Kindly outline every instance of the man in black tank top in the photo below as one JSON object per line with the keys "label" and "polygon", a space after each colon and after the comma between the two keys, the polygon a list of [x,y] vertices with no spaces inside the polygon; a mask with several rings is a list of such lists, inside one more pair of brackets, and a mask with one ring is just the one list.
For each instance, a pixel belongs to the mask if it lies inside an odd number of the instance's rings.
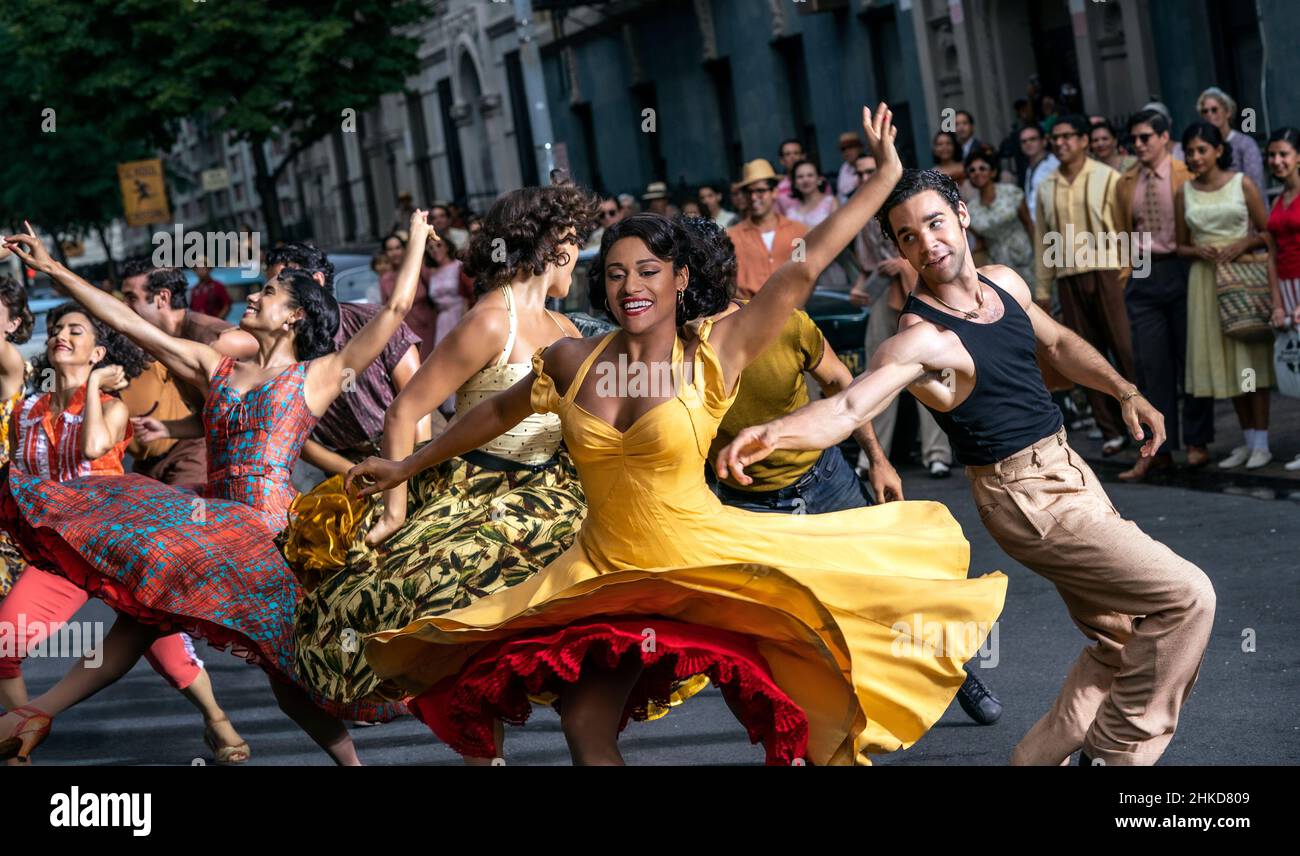
{"label": "man in black tank top", "polygon": [[745,482],[744,466],[779,449],[818,449],[837,444],[907,388],[935,415],[965,467],[982,521],[1004,552],[1055,584],[1077,626],[1091,640],[1073,666],[1056,701],[1013,750],[1012,764],[1061,765],[1077,750],[1082,764],[1148,765],[1156,763],[1174,734],[1180,709],[1196,679],[1213,622],[1216,595],[1205,573],[1119,516],[1086,462],[1068,446],[1060,415],[1042,381],[1037,359],[1043,360],[1075,382],[1115,397],[1122,409],[1123,420],[1145,456],[1154,455],[1166,437],[1162,415],[1091,346],[1047,315],[1032,299],[1029,287],[1012,269],[995,264],[977,271],[967,251],[968,214],[951,179],[935,171],[906,170],[878,216],[885,232],[919,274],[920,282],[904,308],[899,331],[876,350],[869,369],[844,391],[777,420],[743,430],[716,458],[717,473]]}

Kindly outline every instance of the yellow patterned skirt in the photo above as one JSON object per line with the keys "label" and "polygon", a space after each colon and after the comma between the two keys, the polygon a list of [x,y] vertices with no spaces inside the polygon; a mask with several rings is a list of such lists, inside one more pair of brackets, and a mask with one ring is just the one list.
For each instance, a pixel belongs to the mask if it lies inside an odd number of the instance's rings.
{"label": "yellow patterned skirt", "polygon": [[383,509],[381,501],[353,499],[342,494],[340,479],[331,479],[296,500],[282,545],[287,558],[309,589],[296,614],[296,666],[302,683],[334,701],[398,701],[407,695],[395,682],[381,681],[370,668],[361,650],[367,634],[399,628],[422,616],[437,615],[528,579],[572,545],[586,511],[584,496],[568,456],[562,451],[557,464],[541,470],[494,471],[457,458],[415,476],[408,484],[408,517],[403,527],[377,548],[365,546],[364,537]]}

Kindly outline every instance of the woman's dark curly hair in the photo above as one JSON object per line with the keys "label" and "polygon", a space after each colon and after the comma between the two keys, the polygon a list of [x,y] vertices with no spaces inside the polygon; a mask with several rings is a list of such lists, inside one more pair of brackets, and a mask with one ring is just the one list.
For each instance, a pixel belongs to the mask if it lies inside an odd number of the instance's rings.
{"label": "woman's dark curly hair", "polygon": [[279,274],[278,282],[289,291],[292,307],[304,309],[304,319],[293,328],[295,357],[301,361],[307,361],[335,351],[335,336],[339,327],[339,306],[334,296],[319,284],[311,273],[302,269],[285,267]]}
{"label": "woman's dark curly hair", "polygon": [[655,256],[672,264],[675,273],[685,267],[688,271],[688,285],[677,307],[676,322],[678,327],[693,320],[717,314],[725,309],[735,289],[737,265],[734,245],[724,230],[709,218],[698,217],[670,219],[655,213],[641,213],[627,218],[605,230],[598,257],[589,270],[589,300],[594,313],[616,320],[607,303],[604,273],[606,256],[617,241],[629,237],[640,238]]}
{"label": "woman's dark curly hair", "polygon": [[586,190],[572,185],[558,185],[543,187],[526,187],[504,194],[495,201],[483,218],[481,229],[472,236],[464,256],[465,274],[474,279],[476,292],[482,294],[509,283],[521,274],[539,276],[551,265],[562,265],[568,263],[570,250],[562,248],[566,233],[573,229],[577,246],[581,247],[595,228],[599,203],[598,198]]}
{"label": "woman's dark curly hair", "polygon": [[23,284],[8,274],[0,274],[0,302],[7,308],[10,320],[17,319],[19,323],[16,329],[5,336],[8,341],[18,345],[29,341],[34,327],[34,318],[28,306],[27,294]]}
{"label": "woman's dark curly hair", "polygon": [[[46,316],[47,330],[53,330],[64,316],[73,313],[83,314],[89,320],[95,336],[95,345],[105,347],[105,357],[94,365],[94,369],[112,365],[121,366],[128,380],[138,377],[152,361],[146,353],[123,335],[104,324],[79,303],[71,301],[59,305],[49,310]],[[48,375],[44,370],[49,368],[48,353],[42,353],[33,360],[33,371],[28,378],[33,392],[45,392],[49,389],[40,389]]]}

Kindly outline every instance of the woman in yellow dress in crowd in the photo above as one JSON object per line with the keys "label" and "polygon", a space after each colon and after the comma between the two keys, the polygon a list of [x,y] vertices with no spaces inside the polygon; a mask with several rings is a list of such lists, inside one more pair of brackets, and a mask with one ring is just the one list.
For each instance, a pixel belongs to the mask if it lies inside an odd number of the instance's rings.
{"label": "woman in yellow dress in crowd", "polygon": [[[734,256],[723,235],[703,238],[688,226],[653,214],[635,216],[605,231],[591,286],[594,307],[605,309],[620,327],[599,339],[561,340],[533,356],[533,375],[477,407],[432,443],[400,462],[371,458],[349,471],[348,482],[371,494],[474,447],[534,412],[557,413],[588,502],[588,513],[574,546],[530,579],[458,609],[369,637],[364,653],[378,675],[396,680],[412,693],[411,710],[458,753],[479,758],[499,755],[496,721],[523,722],[532,695],[558,695],[562,727],[576,764],[621,764],[616,737],[627,722],[668,701],[681,682],[703,673],[716,684],[754,742],[763,742],[768,763],[847,764],[913,744],[942,714],[964,680],[963,663],[972,657],[1002,610],[1007,580],[1001,573],[967,580],[969,545],[947,508],[933,502],[899,502],[820,515],[768,516],[723,506],[705,484],[704,461],[717,426],[733,400],[740,373],[779,333],[789,314],[809,297],[818,275],[874,215],[901,173],[888,108],[883,104],[863,121],[879,172],[843,207],[807,235],[806,242],[745,307],[713,323],[706,319],[726,306],[726,262]],[[957,630],[946,638],[913,638],[913,627]],[[684,343],[677,328],[701,318],[695,338]]]}

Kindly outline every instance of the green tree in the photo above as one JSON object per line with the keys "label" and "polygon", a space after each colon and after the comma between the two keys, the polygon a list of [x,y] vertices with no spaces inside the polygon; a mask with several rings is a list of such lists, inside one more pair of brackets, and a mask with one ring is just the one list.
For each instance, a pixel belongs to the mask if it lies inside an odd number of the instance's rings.
{"label": "green tree", "polygon": [[[181,118],[209,116],[215,130],[252,144],[256,186],[271,242],[284,235],[275,186],[301,152],[342,126],[347,110],[359,115],[376,104],[382,94],[403,90],[407,77],[416,72],[417,39],[401,33],[431,13],[427,0],[223,0],[201,3],[178,0],[0,0],[0,21],[16,45],[10,61],[25,68],[34,102],[74,121],[101,144],[99,153],[112,169],[106,148],[142,146],[167,151],[174,145]],[[284,137],[288,148],[276,165],[268,161],[264,143]],[[61,120],[59,134],[69,127]]]}

